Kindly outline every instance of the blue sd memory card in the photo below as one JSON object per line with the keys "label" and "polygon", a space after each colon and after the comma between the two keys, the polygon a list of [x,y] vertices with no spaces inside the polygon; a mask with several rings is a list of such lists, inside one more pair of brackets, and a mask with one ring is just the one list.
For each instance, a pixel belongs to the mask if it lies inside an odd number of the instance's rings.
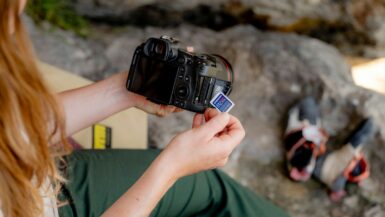
{"label": "blue sd memory card", "polygon": [[218,110],[222,112],[228,112],[232,109],[235,104],[224,94],[221,92],[220,92],[216,94],[210,102],[210,104],[216,108]]}

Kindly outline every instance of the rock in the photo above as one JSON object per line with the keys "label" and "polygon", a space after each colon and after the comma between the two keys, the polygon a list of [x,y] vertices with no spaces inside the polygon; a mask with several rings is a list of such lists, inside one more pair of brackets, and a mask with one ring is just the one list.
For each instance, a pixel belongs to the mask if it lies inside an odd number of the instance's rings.
{"label": "rock", "polygon": [[349,215],[348,215],[344,212],[338,207],[336,207],[332,209],[330,213],[330,216],[333,217],[349,217]]}
{"label": "rock", "polygon": [[295,1],[289,0],[282,1],[278,0],[269,1],[265,0],[242,0],[238,1],[220,0],[210,1],[209,5],[207,1],[201,0],[185,1],[181,0],[173,1],[163,1],[161,2],[153,0],[138,1],[136,0],[100,0],[96,1],[90,0],[75,0],[74,5],[78,12],[91,18],[113,20],[135,18],[131,15],[145,8],[152,12],[157,11],[167,16],[162,19],[173,18],[167,15],[171,13],[180,13],[176,16],[183,17],[183,15],[188,15],[203,9],[202,6],[212,12],[217,10],[221,10],[226,13],[235,17],[243,16],[245,12],[251,11],[254,15],[264,17],[268,20],[268,24],[272,26],[282,27],[291,26],[303,18],[311,18],[315,20],[320,20],[333,21],[340,18],[341,12],[340,5],[330,0],[299,0]]}
{"label": "rock", "polygon": [[92,19],[119,24],[125,23],[134,24],[142,27],[146,25],[161,26],[174,26],[187,22],[201,26],[207,26],[214,29],[222,29],[239,24],[247,23],[263,29],[272,29],[282,31],[293,31],[313,36],[334,44],[338,45],[348,52],[364,53],[368,55],[379,55],[371,48],[367,48],[366,45],[372,45],[385,46],[385,25],[383,21],[385,17],[384,0],[359,0],[345,1],[323,0],[243,0],[236,1],[226,0],[214,0],[209,3],[203,0],[185,1],[181,0],[171,1],[160,1],[148,0],[144,1],[130,0],[73,0],[74,5],[78,12]]}
{"label": "rock", "polygon": [[86,40],[78,37],[73,33],[56,28],[45,22],[38,27],[29,17],[25,16],[23,18],[37,54],[40,60],[83,76],[93,80],[97,80],[103,77],[103,73],[107,66],[107,62],[103,52],[102,46],[98,43],[91,40]]}
{"label": "rock", "polygon": [[364,213],[364,217],[385,217],[385,209],[378,205],[374,205],[376,206],[371,207],[367,210]]}
{"label": "rock", "polygon": [[359,203],[359,197],[356,195],[351,196],[346,198],[345,197],[343,201],[344,205],[351,209],[356,209],[358,207]]}
{"label": "rock", "polygon": [[[86,16],[97,19],[107,19],[113,20],[122,19],[126,19],[130,17],[130,13],[133,13],[138,10],[139,11],[146,6],[150,6],[154,5],[158,11],[172,12],[170,11],[181,11],[197,7],[197,5],[204,4],[207,2],[203,0],[184,1],[182,0],[172,1],[168,0],[160,2],[153,0],[100,0],[96,1],[92,0],[73,0],[76,10],[80,13]],[[218,6],[225,1],[222,0],[215,0],[211,1],[212,5]]]}

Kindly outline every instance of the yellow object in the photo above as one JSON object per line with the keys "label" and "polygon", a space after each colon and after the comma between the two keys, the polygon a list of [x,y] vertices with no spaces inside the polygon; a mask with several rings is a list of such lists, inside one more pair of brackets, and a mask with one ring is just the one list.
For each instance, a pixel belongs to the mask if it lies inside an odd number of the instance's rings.
{"label": "yellow object", "polygon": [[[147,149],[147,114],[142,111],[135,108],[130,109],[116,114],[100,122],[100,124],[111,127],[113,132],[111,137],[113,149],[121,148],[122,149]],[[39,63],[40,70],[48,83],[54,91],[58,92],[87,85],[93,82],[79,76],[44,63]],[[85,148],[93,148],[93,135],[92,126],[73,135],[74,139]]]}
{"label": "yellow object", "polygon": [[97,124],[93,126],[93,149],[106,149],[111,148],[111,132],[112,134],[111,128],[100,124]]}

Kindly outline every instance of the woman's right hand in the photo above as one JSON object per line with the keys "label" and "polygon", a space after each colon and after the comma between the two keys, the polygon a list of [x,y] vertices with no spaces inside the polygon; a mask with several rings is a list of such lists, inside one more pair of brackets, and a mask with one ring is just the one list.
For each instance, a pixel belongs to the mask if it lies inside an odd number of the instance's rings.
{"label": "woman's right hand", "polygon": [[198,172],[223,166],[227,163],[229,155],[245,136],[245,132],[239,120],[235,117],[227,113],[221,113],[213,109],[207,109],[204,114],[196,114],[194,117],[192,129],[177,135],[170,143],[162,153],[161,156],[166,161],[168,166],[167,169],[174,174],[176,179]]}
{"label": "woman's right hand", "polygon": [[213,109],[207,109],[204,115],[195,115],[193,122],[193,128],[176,136],[159,156],[154,161],[146,171],[127,192],[120,197],[103,215],[104,217],[137,216],[149,216],[156,205],[171,186],[181,177],[201,171],[223,166],[227,161],[229,156],[233,150],[240,142],[244,138],[245,132],[239,120],[227,113],[220,113]]}

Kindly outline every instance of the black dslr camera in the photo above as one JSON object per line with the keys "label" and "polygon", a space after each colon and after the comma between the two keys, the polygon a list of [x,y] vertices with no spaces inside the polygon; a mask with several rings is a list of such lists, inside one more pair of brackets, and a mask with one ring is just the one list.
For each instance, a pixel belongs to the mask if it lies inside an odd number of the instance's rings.
{"label": "black dslr camera", "polygon": [[128,90],[146,97],[150,100],[158,104],[173,105],[190,111],[202,113],[206,108],[211,107],[210,100],[219,92],[229,95],[231,91],[234,78],[232,67],[226,59],[216,54],[196,54],[183,49],[178,46],[178,42],[172,38],[167,36],[163,36],[159,38],[150,38],[144,43],[137,47],[134,54],[131,65],[126,86]]}

